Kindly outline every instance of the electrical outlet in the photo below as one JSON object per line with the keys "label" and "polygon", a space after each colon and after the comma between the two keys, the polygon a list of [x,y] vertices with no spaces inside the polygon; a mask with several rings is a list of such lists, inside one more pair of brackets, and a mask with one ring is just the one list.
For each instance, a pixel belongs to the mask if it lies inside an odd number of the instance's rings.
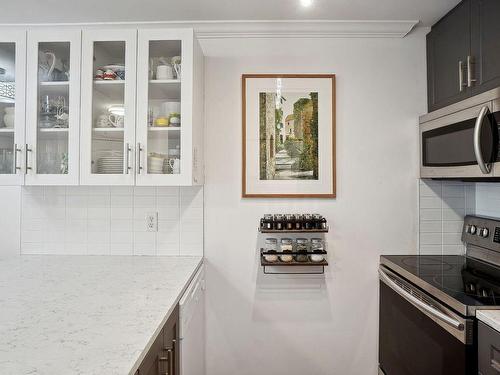
{"label": "electrical outlet", "polygon": [[146,216],[146,230],[149,232],[157,232],[158,230],[158,213],[156,212],[148,212]]}

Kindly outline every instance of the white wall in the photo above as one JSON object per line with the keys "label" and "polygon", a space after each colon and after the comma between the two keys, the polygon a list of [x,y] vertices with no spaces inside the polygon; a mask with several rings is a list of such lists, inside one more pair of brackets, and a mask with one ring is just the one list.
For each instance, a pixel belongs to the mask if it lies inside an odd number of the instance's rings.
{"label": "white wall", "polygon": [[[380,254],[417,252],[418,116],[426,111],[425,72],[425,30],[419,29],[404,39],[319,39],[243,40],[233,39],[201,41],[206,56],[206,123],[205,254],[207,261],[207,358],[208,375],[289,375],[376,374],[378,330],[378,287],[377,270]],[[337,160],[338,198],[334,200],[294,199],[241,199],[241,73],[337,73]],[[327,237],[331,263],[324,277],[264,276],[258,263],[258,219],[267,212],[318,212],[326,216],[332,228]]]}

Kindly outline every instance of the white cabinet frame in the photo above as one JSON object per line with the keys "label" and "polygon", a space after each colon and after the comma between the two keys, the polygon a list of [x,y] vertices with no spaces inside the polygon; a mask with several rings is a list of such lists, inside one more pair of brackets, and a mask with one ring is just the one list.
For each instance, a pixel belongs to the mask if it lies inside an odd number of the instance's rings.
{"label": "white cabinet frame", "polygon": [[[77,185],[79,181],[79,152],[80,96],[81,30],[59,28],[28,30],[27,47],[26,123],[26,139],[25,164],[28,168],[25,181],[25,185]],[[38,45],[45,42],[70,42],[70,48],[69,108],[68,153],[68,174],[37,174],[37,144],[38,140],[37,133],[39,105],[38,92]]]}
{"label": "white cabinet frame", "polygon": [[[26,98],[25,94],[26,82],[26,31],[12,31],[2,30],[0,33],[0,43],[15,43],[15,104],[14,143],[14,151],[15,168],[12,174],[0,174],[0,185],[23,185],[25,178],[25,165],[24,154],[25,148],[25,112]],[[3,116],[3,112],[0,115]]]}
{"label": "white cabinet frame", "polygon": [[[82,84],[81,139],[81,152],[80,175],[81,185],[133,185],[135,181],[135,156],[134,147],[135,143],[136,99],[136,59],[137,29],[90,29],[83,31],[82,44]],[[94,42],[110,42],[112,41],[125,41],[125,64],[126,68],[124,88],[124,107],[125,111],[124,130],[124,164],[129,161],[129,169],[124,165],[124,172],[129,172],[122,174],[91,174],[93,117],[94,67],[93,61],[94,53]],[[126,149],[128,144],[130,151]]]}
{"label": "white cabinet frame", "polygon": [[[137,142],[143,150],[138,157],[144,169],[137,171],[136,185],[175,186],[192,184],[192,157],[193,115],[193,52],[194,34],[192,29],[141,29],[138,33],[137,90]],[[181,41],[182,68],[181,77],[181,120],[180,135],[181,139],[180,146],[180,174],[147,174],[148,136],[149,72],[149,41],[168,41],[170,40]]]}

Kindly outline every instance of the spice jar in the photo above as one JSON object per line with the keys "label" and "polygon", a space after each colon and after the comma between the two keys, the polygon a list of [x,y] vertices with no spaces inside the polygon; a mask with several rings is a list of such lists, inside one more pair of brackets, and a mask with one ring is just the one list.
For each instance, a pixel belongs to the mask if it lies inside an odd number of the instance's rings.
{"label": "spice jar", "polygon": [[295,225],[295,229],[297,230],[301,230],[302,228],[302,215],[299,214],[295,214],[294,217]]}
{"label": "spice jar", "polygon": [[294,215],[290,214],[286,214],[285,217],[285,228],[288,230],[293,230],[294,228]]}
{"label": "spice jar", "polygon": [[309,241],[305,238],[297,238],[296,243],[297,241],[296,248],[296,252],[299,253],[295,256],[295,260],[298,262],[307,262],[308,260],[308,253],[307,255],[308,249],[308,243]]}
{"label": "spice jar", "polygon": [[262,229],[269,230],[273,229],[273,215],[269,214],[265,214],[263,220],[262,218],[261,223]]}
{"label": "spice jar", "polygon": [[274,215],[274,229],[279,230],[283,230],[284,228],[284,216],[281,214],[278,214]]}
{"label": "spice jar", "polygon": [[314,229],[314,225],[312,215],[310,214],[306,214],[304,215],[303,224],[303,229],[310,230],[310,229]]}
{"label": "spice jar", "polygon": [[266,238],[265,243],[265,249],[264,247],[265,252],[270,253],[275,253],[273,254],[268,254],[264,255],[264,259],[268,262],[274,262],[278,261],[277,250],[278,250],[277,239],[275,238]]}
{"label": "spice jar", "polygon": [[311,241],[311,250],[314,254],[311,255],[310,258],[312,262],[322,262],[325,258],[323,253],[324,249],[324,244],[322,239],[320,238],[312,238]]}
{"label": "spice jar", "polygon": [[[292,239],[288,238],[282,238],[281,241],[281,252],[284,253],[292,253],[293,251],[293,243]],[[280,255],[279,259],[283,262],[290,262],[294,259],[292,255]]]}

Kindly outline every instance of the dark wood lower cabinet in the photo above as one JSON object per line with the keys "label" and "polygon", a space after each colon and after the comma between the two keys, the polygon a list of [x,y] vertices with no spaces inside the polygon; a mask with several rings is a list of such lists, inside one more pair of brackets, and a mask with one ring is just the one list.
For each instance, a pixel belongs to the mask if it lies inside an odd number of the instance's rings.
{"label": "dark wood lower cabinet", "polygon": [[179,327],[179,308],[177,305],[165,324],[140,366],[135,375],[178,375],[180,359],[178,347]]}

